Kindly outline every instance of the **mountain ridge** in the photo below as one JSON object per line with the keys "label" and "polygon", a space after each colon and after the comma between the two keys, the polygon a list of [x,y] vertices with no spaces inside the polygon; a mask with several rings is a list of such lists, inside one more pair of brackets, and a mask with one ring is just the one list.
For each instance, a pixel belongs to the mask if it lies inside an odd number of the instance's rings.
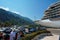
{"label": "mountain ridge", "polygon": [[1,8],[0,9],[0,25],[2,25],[2,24],[6,26],[6,25],[10,26],[7,24],[14,25],[27,25],[31,24],[31,25],[35,23],[30,19],[26,17],[21,16],[17,14],[10,11],[7,11]]}

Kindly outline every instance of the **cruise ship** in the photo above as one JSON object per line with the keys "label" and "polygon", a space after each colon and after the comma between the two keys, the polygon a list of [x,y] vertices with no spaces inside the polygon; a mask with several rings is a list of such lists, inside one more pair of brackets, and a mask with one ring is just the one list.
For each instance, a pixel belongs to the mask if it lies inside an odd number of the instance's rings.
{"label": "cruise ship", "polygon": [[60,2],[57,2],[55,3],[50,6],[49,6],[47,10],[45,10],[44,15],[42,19],[42,20],[39,21],[39,25],[40,24],[44,26],[53,27],[60,27]]}

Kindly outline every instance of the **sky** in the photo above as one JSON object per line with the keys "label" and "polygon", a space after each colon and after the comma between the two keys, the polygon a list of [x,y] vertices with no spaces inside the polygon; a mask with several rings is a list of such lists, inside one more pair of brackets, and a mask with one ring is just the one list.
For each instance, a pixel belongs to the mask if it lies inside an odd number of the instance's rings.
{"label": "sky", "polygon": [[45,10],[52,4],[60,0],[0,0],[0,7],[10,11],[12,11],[22,16],[30,18],[32,20],[39,20],[43,17],[44,13]]}

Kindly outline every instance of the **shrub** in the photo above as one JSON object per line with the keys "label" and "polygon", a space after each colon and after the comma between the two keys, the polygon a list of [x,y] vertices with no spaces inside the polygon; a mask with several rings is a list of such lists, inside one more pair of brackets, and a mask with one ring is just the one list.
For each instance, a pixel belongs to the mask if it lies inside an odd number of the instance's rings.
{"label": "shrub", "polygon": [[34,32],[30,34],[26,34],[25,37],[24,37],[20,40],[30,40],[34,38],[36,36],[42,33],[49,33],[49,31],[43,30],[41,31]]}

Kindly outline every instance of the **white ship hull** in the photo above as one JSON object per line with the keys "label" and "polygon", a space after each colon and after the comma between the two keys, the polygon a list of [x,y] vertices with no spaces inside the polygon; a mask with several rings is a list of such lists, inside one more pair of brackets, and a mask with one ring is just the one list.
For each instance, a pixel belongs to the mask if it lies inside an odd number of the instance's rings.
{"label": "white ship hull", "polygon": [[58,21],[54,21],[46,20],[43,20],[39,21],[39,24],[44,26],[51,27],[60,27],[60,20]]}

